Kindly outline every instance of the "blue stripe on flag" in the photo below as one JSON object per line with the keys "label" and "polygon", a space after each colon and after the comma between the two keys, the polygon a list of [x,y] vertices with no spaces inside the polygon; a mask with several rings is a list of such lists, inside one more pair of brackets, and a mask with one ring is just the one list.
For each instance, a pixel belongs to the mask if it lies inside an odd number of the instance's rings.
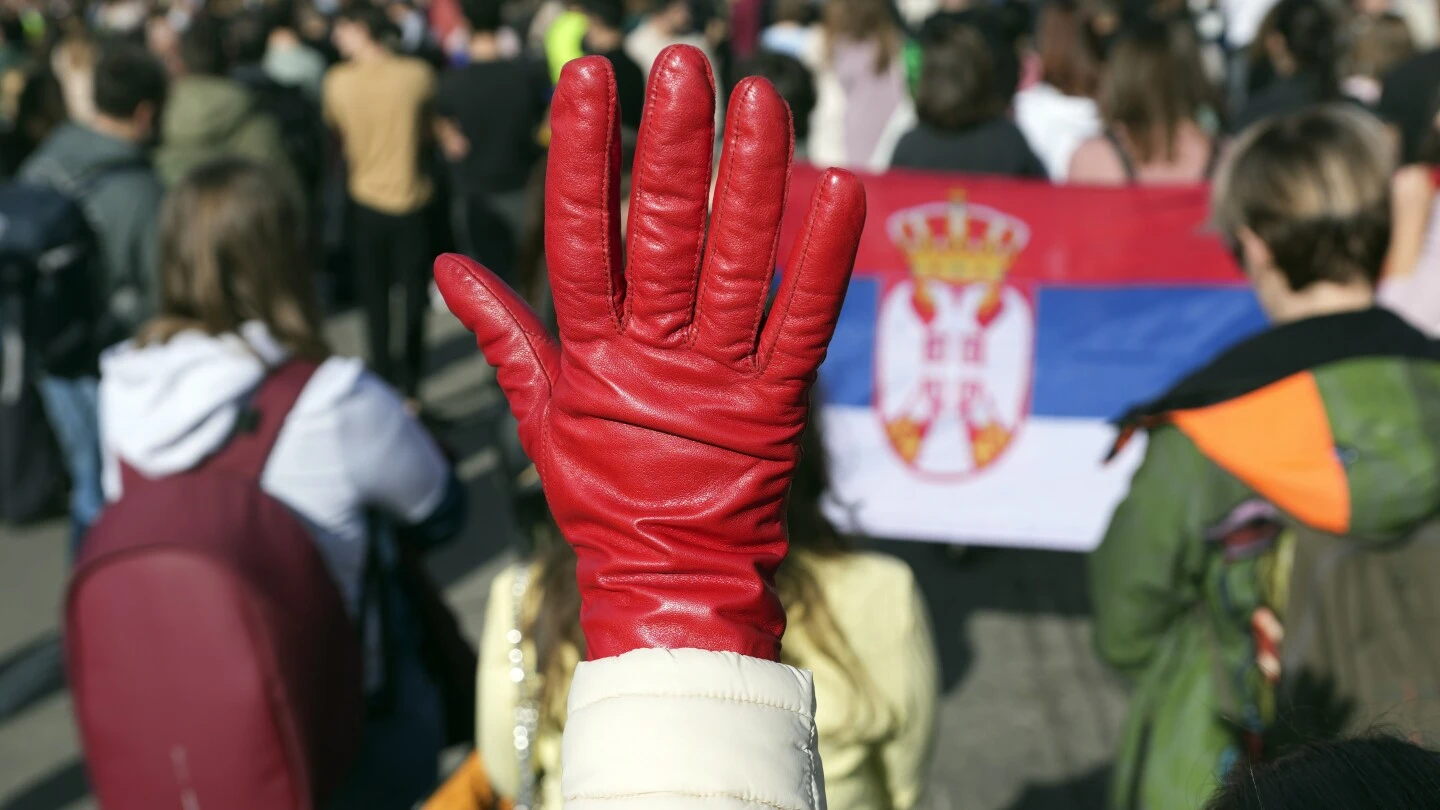
{"label": "blue stripe on flag", "polygon": [[1051,287],[1038,290],[1033,416],[1115,419],[1131,407],[1161,395],[1180,378],[1207,362],[1224,348],[1264,327],[1266,319],[1248,288],[1241,287]]}
{"label": "blue stripe on flag", "polygon": [[874,375],[874,346],[878,307],[879,281],[873,278],[853,277],[826,358],[819,374],[824,400],[827,404],[862,406],[869,406],[872,402]]}

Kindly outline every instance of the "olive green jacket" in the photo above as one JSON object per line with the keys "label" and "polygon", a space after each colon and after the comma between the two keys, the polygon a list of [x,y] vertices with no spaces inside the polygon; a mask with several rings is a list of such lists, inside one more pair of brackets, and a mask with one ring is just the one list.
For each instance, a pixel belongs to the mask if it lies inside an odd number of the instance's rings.
{"label": "olive green jacket", "polygon": [[1371,310],[1309,319],[1271,329],[1234,347],[1153,404],[1135,410],[1122,421],[1122,441],[1142,428],[1150,434],[1145,458],[1090,564],[1097,647],[1102,658],[1135,680],[1134,696],[1115,767],[1109,807],[1166,810],[1201,807],[1229,768],[1263,744],[1267,725],[1274,720],[1273,682],[1261,670],[1257,615],[1268,610],[1283,623],[1292,556],[1284,551],[1295,527],[1359,539],[1403,536],[1440,512],[1440,348],[1386,310]]}

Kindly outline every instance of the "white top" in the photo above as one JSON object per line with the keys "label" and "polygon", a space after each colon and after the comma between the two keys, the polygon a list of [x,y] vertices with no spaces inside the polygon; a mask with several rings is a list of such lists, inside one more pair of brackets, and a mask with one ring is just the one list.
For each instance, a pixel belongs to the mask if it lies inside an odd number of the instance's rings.
{"label": "white top", "polygon": [[815,695],[810,673],[776,663],[722,651],[638,649],[617,657],[578,664],[569,694],[568,719],[563,741],[563,789],[566,810],[825,810],[824,781],[814,719]]}
{"label": "white top", "polygon": [[1067,177],[1072,156],[1081,143],[1102,133],[1103,127],[1097,103],[1091,98],[1066,95],[1047,83],[1037,83],[1017,93],[1014,100],[1015,122],[1034,152],[1044,165],[1052,182],[1063,183]]}
{"label": "white top", "polygon": [[1257,35],[1266,16],[1279,0],[1220,0],[1218,4],[1226,22],[1226,43],[1233,49],[1244,48],[1251,44]]}
{"label": "white top", "polygon": [[[260,482],[263,490],[293,510],[310,530],[353,615],[358,608],[367,536],[365,509],[370,505],[409,525],[424,520],[441,504],[449,481],[449,466],[429,435],[405,409],[398,395],[354,358],[332,357],[321,364],[305,387],[280,432]],[[238,333],[213,337],[196,331],[182,332],[166,343],[138,348],[130,341],[112,348],[102,357],[99,402],[106,498],[113,501],[121,495],[118,459],[150,478],[188,471],[211,454],[230,433],[241,407],[263,376],[266,366],[281,363],[288,355],[260,322],[249,322]]]}

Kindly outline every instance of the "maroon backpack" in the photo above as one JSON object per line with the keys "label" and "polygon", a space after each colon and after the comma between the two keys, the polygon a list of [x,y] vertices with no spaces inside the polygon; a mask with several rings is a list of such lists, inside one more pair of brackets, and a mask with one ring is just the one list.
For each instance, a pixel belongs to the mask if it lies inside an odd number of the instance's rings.
{"label": "maroon backpack", "polygon": [[214,810],[310,810],[341,782],[358,748],[364,713],[361,658],[357,631],[309,532],[287,508],[259,488],[261,474],[286,416],[317,366],[293,361],[273,371],[254,394],[230,442],[195,469],[151,481],[126,468],[122,499],[108,507],[89,533],[69,587],[65,635],[68,674],[91,783],[100,805],[108,810],[147,810],[194,807]]}

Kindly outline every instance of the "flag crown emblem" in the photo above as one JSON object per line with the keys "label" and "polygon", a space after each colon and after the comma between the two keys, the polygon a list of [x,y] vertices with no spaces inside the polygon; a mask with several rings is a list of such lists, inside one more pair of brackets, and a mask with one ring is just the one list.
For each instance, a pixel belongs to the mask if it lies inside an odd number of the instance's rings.
{"label": "flag crown emblem", "polygon": [[1017,257],[1029,242],[1029,227],[1017,218],[987,206],[968,202],[964,190],[954,190],[948,201],[928,204],[898,212],[887,222],[890,239],[902,252],[913,276],[922,279],[933,279],[950,283],[997,283],[1003,280]]}

